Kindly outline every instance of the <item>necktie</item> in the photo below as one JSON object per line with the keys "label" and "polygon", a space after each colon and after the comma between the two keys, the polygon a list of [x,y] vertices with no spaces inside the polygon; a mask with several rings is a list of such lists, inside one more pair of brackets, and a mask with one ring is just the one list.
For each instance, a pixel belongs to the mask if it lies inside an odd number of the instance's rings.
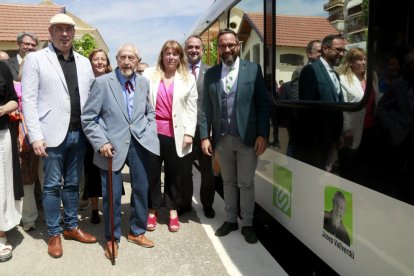
{"label": "necktie", "polygon": [[197,65],[192,65],[191,67],[192,71],[191,70],[192,75],[194,75],[196,81],[197,79],[197,72],[196,74]]}
{"label": "necktie", "polygon": [[227,67],[227,72],[225,80],[225,91],[227,94],[230,93],[234,84],[234,67]]}
{"label": "necktie", "polygon": [[[125,93],[125,100],[128,116],[130,119],[131,117],[132,104],[131,106],[130,104],[130,97],[132,97],[131,92],[132,93],[134,91],[132,83],[129,80],[125,82],[125,91],[128,93]],[[131,102],[132,100],[132,98],[131,98]]]}
{"label": "necktie", "polygon": [[332,69],[330,70],[329,70],[331,75],[331,79],[334,85],[335,89],[337,95],[339,95],[341,91],[339,79],[339,75]]}
{"label": "necktie", "polygon": [[130,94],[134,91],[132,83],[128,80],[128,81],[125,82],[125,88],[129,95]]}

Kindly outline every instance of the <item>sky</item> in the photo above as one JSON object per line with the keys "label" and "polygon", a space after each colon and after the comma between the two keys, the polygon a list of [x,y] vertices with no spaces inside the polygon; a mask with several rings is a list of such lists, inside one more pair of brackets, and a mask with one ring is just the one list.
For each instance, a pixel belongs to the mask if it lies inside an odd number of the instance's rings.
{"label": "sky", "polygon": [[[80,0],[53,0],[55,4],[63,6],[69,11],[89,24],[98,29],[108,47],[111,64],[114,65],[116,51],[123,43],[134,43],[138,48],[143,61],[155,66],[160,50],[165,41],[172,39],[183,42],[197,20],[211,5],[215,0],[197,0],[193,1],[183,0],[96,0],[92,1]],[[278,2],[278,13],[296,15],[300,15],[302,11],[308,15],[323,15],[323,4],[328,0],[285,0]],[[254,0],[243,0],[238,6],[247,11],[263,11],[262,5],[257,5],[262,1]],[[1,3],[29,4],[38,4],[42,0],[0,0]]]}

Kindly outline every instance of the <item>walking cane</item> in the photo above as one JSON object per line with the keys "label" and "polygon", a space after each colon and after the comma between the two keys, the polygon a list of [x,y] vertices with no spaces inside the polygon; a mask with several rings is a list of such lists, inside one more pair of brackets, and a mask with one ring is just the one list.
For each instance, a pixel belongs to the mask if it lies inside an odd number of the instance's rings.
{"label": "walking cane", "polygon": [[114,217],[113,200],[113,196],[112,177],[112,157],[108,157],[108,171],[109,183],[108,181],[109,187],[108,186],[109,192],[109,213],[110,217],[111,237],[111,244],[112,248],[111,261],[112,265],[115,265],[115,246],[114,227]]}

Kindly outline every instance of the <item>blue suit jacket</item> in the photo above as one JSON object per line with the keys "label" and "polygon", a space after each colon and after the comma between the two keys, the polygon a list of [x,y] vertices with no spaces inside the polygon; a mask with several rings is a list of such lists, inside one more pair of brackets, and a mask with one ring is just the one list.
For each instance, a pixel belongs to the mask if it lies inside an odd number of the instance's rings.
{"label": "blue suit jacket", "polygon": [[[253,146],[257,137],[262,136],[267,137],[269,132],[269,104],[265,84],[260,65],[244,60],[240,60],[236,97],[237,101],[236,111],[238,131],[243,142],[248,146]],[[222,105],[222,94],[221,73],[222,65],[220,64],[209,69],[206,73],[204,78],[203,101],[203,110],[200,117],[200,138],[208,137],[211,130],[213,137],[213,148],[217,145],[221,136],[220,131],[221,127]]]}
{"label": "blue suit jacket", "polygon": [[115,153],[113,159],[113,170],[117,171],[121,169],[125,162],[131,141],[134,137],[145,149],[159,156],[159,144],[156,127],[155,112],[148,103],[149,84],[147,80],[140,75],[136,76],[132,118],[129,119],[121,86],[116,76],[115,71],[97,78],[92,84],[90,93],[81,116],[83,129],[87,137],[95,151],[94,159],[94,163],[102,169],[108,170],[108,163],[107,158],[101,156],[98,150],[105,144],[109,142],[115,149]]}

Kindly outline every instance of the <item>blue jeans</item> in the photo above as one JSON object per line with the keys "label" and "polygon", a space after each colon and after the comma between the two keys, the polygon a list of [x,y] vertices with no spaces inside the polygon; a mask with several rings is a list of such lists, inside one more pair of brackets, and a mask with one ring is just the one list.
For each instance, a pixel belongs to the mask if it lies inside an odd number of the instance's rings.
{"label": "blue jeans", "polygon": [[60,218],[60,204],[62,200],[64,211],[64,219],[65,229],[69,230],[78,226],[78,222],[77,213],[79,197],[79,184],[81,172],[83,167],[84,157],[86,146],[85,136],[81,130],[77,131],[68,131],[64,140],[58,147],[50,147],[46,149],[48,156],[43,158],[43,169],[45,177],[43,191],[43,206],[49,237],[58,235],[63,231],[59,224]]}
{"label": "blue jeans", "polygon": [[[126,159],[126,163],[129,167],[131,183],[131,197],[130,201],[131,209],[131,215],[129,221],[130,227],[130,231],[133,235],[137,236],[145,233],[147,225],[148,207],[148,166],[149,152],[139,144],[136,140],[132,138]],[[112,173],[112,188],[113,198],[114,220],[114,235],[115,239],[119,244],[121,235],[121,207],[122,185],[122,169]],[[109,212],[109,182],[108,178],[109,174],[107,170],[101,170],[102,193],[103,201],[103,209],[105,224],[105,236],[106,240],[111,240],[111,228]]]}

